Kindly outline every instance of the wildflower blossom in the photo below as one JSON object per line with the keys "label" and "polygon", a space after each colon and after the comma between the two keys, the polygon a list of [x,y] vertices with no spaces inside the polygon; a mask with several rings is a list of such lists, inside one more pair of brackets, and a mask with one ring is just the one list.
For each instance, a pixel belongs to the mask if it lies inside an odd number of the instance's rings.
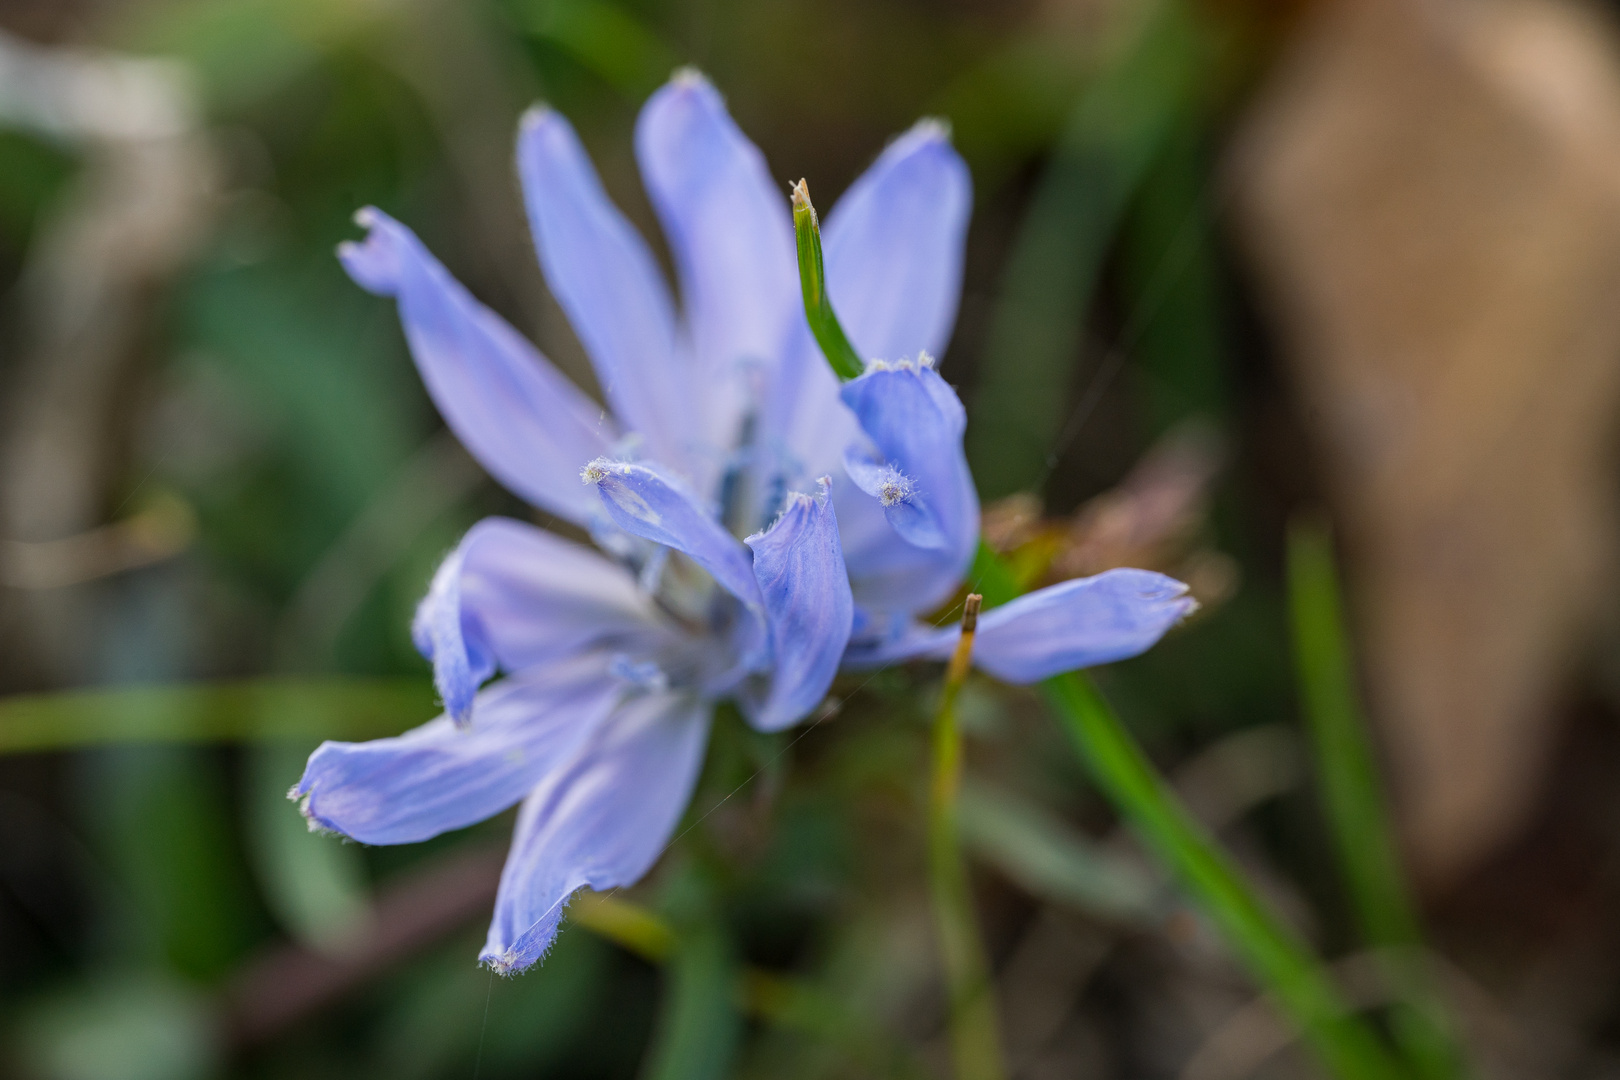
{"label": "wildflower blossom", "polygon": [[[367,290],[395,299],[416,366],[444,419],[494,477],[538,508],[589,531],[600,552],[515,520],[491,518],[477,524],[439,568],[413,622],[414,641],[431,662],[447,714],[396,739],[322,745],[292,793],[312,824],[369,843],[407,843],[471,824],[522,802],[482,961],[503,972],[528,966],[543,954],[574,891],[632,884],[655,862],[690,799],[715,703],[730,698],[760,730],[787,728],[820,703],[838,669],[948,652],[946,637],[916,622],[955,592],[978,543],[978,502],[962,450],[965,410],[927,357],[945,346],[954,319],[971,186],[940,125],[924,121],[892,144],[828,216],[826,256],[834,302],[865,354],[887,358],[842,387],[817,353],[801,312],[787,201],[709,83],[682,72],[647,102],[636,128],[637,160],[672,253],[683,303],[679,314],[647,245],[611,203],[567,121],[541,108],[522,121],[517,161],[543,274],[590,356],[609,408],[594,405],[526,340],[453,280],[408,229],[375,209],[359,214],[367,238],[339,249],[345,268]],[[1187,609],[1180,584],[1129,570],[1055,587],[985,615],[977,658],[988,672],[1017,682],[1142,651]]]}

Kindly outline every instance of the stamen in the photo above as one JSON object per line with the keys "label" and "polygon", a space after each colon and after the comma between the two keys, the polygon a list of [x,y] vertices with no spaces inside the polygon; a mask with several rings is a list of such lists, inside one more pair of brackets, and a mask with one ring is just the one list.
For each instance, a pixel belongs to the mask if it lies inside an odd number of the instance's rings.
{"label": "stamen", "polygon": [[886,508],[905,503],[909,503],[915,498],[916,492],[915,482],[897,469],[889,465],[879,485],[877,493],[881,504]]}

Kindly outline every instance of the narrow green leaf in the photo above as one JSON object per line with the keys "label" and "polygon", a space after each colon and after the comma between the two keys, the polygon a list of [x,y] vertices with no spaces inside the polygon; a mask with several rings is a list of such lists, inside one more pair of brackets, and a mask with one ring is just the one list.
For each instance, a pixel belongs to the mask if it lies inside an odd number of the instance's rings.
{"label": "narrow green leaf", "polygon": [[432,686],[423,679],[312,678],[270,677],[226,682],[126,687],[0,697],[0,753],[67,749],[113,743],[162,742],[222,742],[311,738],[364,739],[392,735],[430,719],[437,711]]}
{"label": "narrow green leaf", "polygon": [[740,973],[733,948],[722,927],[715,921],[708,920],[685,929],[665,968],[666,990],[642,1072],[643,1080],[721,1080],[728,1075],[742,1032],[742,1021],[737,1002]]}
{"label": "narrow green leaf", "polygon": [[818,218],[810,199],[806,182],[801,179],[793,188],[792,205],[798,264],[805,313],[812,332],[827,361],[841,380],[847,381],[862,375],[865,367],[846,336],[835,314],[827,291]]}
{"label": "narrow green leaf", "polygon": [[1190,815],[1158,775],[1105,700],[1082,674],[1072,673],[1047,680],[1042,687],[1098,785],[1158,857],[1173,870],[1261,983],[1299,1028],[1333,1075],[1344,1080],[1394,1080],[1404,1074],[1367,1026],[1353,1017],[1326,972],[1296,935],[1259,898],[1230,860]]}
{"label": "narrow green leaf", "polygon": [[1365,944],[1381,950],[1386,959],[1385,974],[1402,1003],[1392,1014],[1392,1027],[1404,1051],[1427,1079],[1446,1080],[1461,1073],[1461,1058],[1450,1036],[1451,1025],[1422,970],[1422,936],[1392,837],[1374,757],[1358,704],[1329,532],[1321,522],[1300,518],[1290,528],[1288,552],[1289,587],[1296,664],[1322,793],[1341,868]]}

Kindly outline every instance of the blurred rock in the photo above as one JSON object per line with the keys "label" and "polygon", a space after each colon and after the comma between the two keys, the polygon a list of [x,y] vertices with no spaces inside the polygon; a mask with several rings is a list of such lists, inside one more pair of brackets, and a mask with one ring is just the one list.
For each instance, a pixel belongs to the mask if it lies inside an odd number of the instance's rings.
{"label": "blurred rock", "polygon": [[1610,586],[1616,541],[1612,434],[1620,372],[1620,69],[1614,28],[1587,10],[1552,2],[1433,3],[1365,0],[1327,5],[1309,18],[1255,108],[1230,163],[1244,239],[1259,271],[1343,535],[1371,703],[1380,722],[1411,853],[1427,887],[1440,888],[1496,847],[1524,822],[1547,756],[1555,698],[1586,644]]}

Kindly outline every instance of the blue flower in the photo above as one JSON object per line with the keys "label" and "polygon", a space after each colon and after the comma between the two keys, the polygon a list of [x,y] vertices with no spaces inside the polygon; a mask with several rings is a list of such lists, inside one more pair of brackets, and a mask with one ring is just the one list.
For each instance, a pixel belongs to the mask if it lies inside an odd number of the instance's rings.
{"label": "blue flower", "polygon": [[[715,703],[730,698],[759,730],[785,729],[817,707],[838,670],[948,654],[956,635],[918,622],[957,591],[977,545],[979,506],[962,448],[965,410],[927,356],[944,348],[954,319],[971,191],[967,171],[939,124],[924,121],[890,145],[828,215],[824,248],[833,300],[856,347],[877,358],[859,378],[841,386],[817,351],[801,312],[788,201],[706,80],[683,71],[648,101],[636,126],[637,161],[672,252],[682,300],[679,314],[649,248],[609,200],[568,122],[543,107],[523,118],[518,143],[519,175],[543,273],[592,360],[608,410],[577,390],[531,344],[455,282],[407,228],[372,208],[358,215],[367,238],[340,248],[341,262],[361,287],[396,300],[411,352],[439,412],[490,474],[533,505],[589,532],[599,552],[519,521],[492,517],[475,526],[438,570],[413,624],[414,641],[431,662],[447,714],[396,739],[322,744],[293,793],[311,824],[371,844],[412,843],[522,805],[482,960],[501,972],[525,968],[543,955],[573,892],[635,883],[664,849],[693,791]],[[1189,609],[1184,585],[1145,571],[1118,571],[1046,589],[984,615],[975,658],[991,675],[1018,682],[1142,652]]]}

